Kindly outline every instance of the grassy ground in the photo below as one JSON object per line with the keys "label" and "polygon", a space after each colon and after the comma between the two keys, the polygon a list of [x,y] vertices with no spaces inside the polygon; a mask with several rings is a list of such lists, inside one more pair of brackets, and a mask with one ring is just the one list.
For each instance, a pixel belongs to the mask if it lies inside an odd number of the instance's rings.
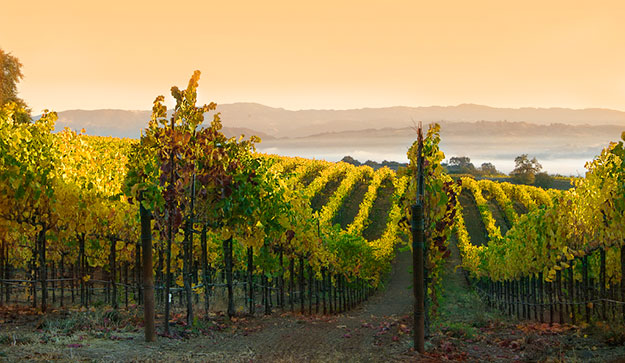
{"label": "grassy ground", "polygon": [[328,201],[334,194],[338,188],[345,177],[345,172],[335,176],[328,181],[325,185],[317,194],[313,196],[310,203],[313,211],[319,211],[322,207],[326,205]]}
{"label": "grassy ground", "polygon": [[382,182],[378,190],[377,196],[373,204],[369,215],[370,223],[364,230],[362,234],[365,239],[372,241],[381,237],[386,226],[388,213],[391,207],[391,199],[394,189],[391,179],[387,179]]}
{"label": "grassy ground", "polygon": [[352,223],[360,210],[360,205],[368,189],[371,178],[367,177],[362,180],[358,181],[355,186],[354,186],[337,212],[336,216],[334,217],[333,224],[339,223],[342,229],[347,229],[348,225]]}

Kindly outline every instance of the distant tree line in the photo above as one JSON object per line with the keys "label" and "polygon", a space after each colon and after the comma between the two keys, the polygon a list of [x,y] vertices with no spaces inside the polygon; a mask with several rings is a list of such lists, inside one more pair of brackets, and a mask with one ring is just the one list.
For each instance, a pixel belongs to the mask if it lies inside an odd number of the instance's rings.
{"label": "distant tree line", "polygon": [[450,159],[449,163],[443,163],[442,166],[445,167],[450,174],[468,174],[476,176],[491,176],[504,174],[497,170],[495,166],[491,163],[484,163],[479,167],[477,169],[471,161],[469,157],[463,156],[455,156]]}
{"label": "distant tree line", "polygon": [[[555,177],[550,175],[546,172],[542,171],[542,166],[535,157],[530,159],[527,154],[523,154],[515,158],[515,168],[510,174],[506,174],[498,170],[492,163],[488,162],[482,163],[479,167],[475,167],[468,156],[455,156],[449,159],[449,163],[441,163],[450,175],[458,174],[471,175],[478,178],[493,178],[518,184],[532,185],[544,188],[549,188],[568,189],[568,185],[562,183],[558,183]],[[368,160],[364,164],[350,156],[346,156],[340,161],[357,166],[366,165],[371,167],[375,170],[385,166],[395,171],[402,173],[408,164],[394,161],[389,161],[377,162]]]}
{"label": "distant tree line", "polygon": [[480,167],[475,167],[468,156],[457,156],[450,158],[449,163],[442,164],[450,174],[465,174],[472,175],[476,177],[503,177],[514,183],[521,184],[532,185],[544,188],[552,188],[556,187],[556,179],[552,176],[542,170],[542,166],[534,156],[531,160],[527,154],[523,154],[515,158],[515,169],[506,177],[505,173],[498,171],[492,163],[482,163]]}
{"label": "distant tree line", "polygon": [[346,156],[340,161],[357,166],[361,166],[364,165],[369,166],[376,170],[385,166],[395,171],[398,171],[400,167],[407,167],[408,163],[401,163],[394,161],[389,161],[385,160],[380,163],[374,161],[368,160],[366,162],[362,163],[350,156]]}

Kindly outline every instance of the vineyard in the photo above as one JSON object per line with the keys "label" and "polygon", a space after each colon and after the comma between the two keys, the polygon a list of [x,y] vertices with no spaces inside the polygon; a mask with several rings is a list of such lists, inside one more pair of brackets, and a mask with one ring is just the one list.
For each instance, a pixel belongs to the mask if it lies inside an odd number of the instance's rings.
{"label": "vineyard", "polygon": [[155,101],[152,120],[140,141],[89,136],[68,129],[53,135],[54,113],[46,113],[36,123],[19,124],[14,116],[21,110],[7,108],[2,119],[2,214],[0,256],[0,301],[5,304],[29,304],[46,312],[50,306],[133,306],[144,304],[150,284],[144,282],[145,241],[154,241],[149,255],[153,255],[155,305],[164,318],[164,334],[168,335],[172,309],[185,310],[187,325],[194,324],[194,312],[226,311],[229,317],[242,312],[254,315],[259,303],[267,315],[275,308],[328,313],[342,312],[362,301],[376,289],[388,270],[401,234],[398,225],[408,180],[385,168],[373,171],[370,167],[258,154],[254,153],[255,136],[248,140],[225,139],[217,113],[208,127],[199,128],[205,112],[213,111],[216,105],[194,106],[199,73],[195,74],[186,90],[171,90],[178,103],[170,122],[166,118],[167,111],[160,97]]}
{"label": "vineyard", "polygon": [[[231,329],[234,337],[240,321],[262,321],[276,315],[297,316],[309,328],[318,323],[326,327],[317,331],[317,338],[350,339],[361,328],[377,329],[376,338],[393,331],[387,342],[402,359],[415,360],[415,350],[431,359],[453,356],[444,345],[426,348],[424,338],[435,342],[449,332],[447,315],[453,283],[468,295],[475,291],[482,301],[467,299],[472,304],[484,304],[521,321],[547,322],[560,326],[625,321],[625,150],[622,142],[612,144],[587,165],[587,176],[575,180],[573,189],[563,191],[448,175],[441,163],[446,157],[439,149],[440,127],[434,123],[425,133],[419,127],[414,144],[408,148],[409,166],[396,172],[389,169],[256,153],[259,137],[225,138],[216,104],[197,106],[198,71],[184,90],[172,87],[175,108],[168,110],[161,95],[154,101],[152,115],[139,140],[91,136],[68,129],[53,134],[56,113],[46,111],[37,121],[23,122],[25,110],[12,103],[0,109],[0,302],[5,320],[14,309],[40,315],[74,312],[105,312],[107,322],[127,314],[135,327],[141,326],[147,343],[162,338],[179,339]],[[280,330],[272,339],[278,344],[295,330],[287,334]],[[244,335],[260,330],[244,322]],[[469,357],[465,351],[449,359],[463,360]],[[464,279],[453,279],[457,269]],[[414,291],[414,304],[406,290]],[[36,329],[53,324],[46,320]]]}
{"label": "vineyard", "polygon": [[476,282],[488,303],[520,318],[562,323],[590,322],[594,320],[618,321],[625,319],[625,271],[624,228],[625,187],[623,142],[612,144],[587,165],[588,171],[585,178],[576,179],[574,188],[564,192],[483,180],[478,181],[462,177],[462,207],[465,215],[479,215],[478,222],[472,225],[470,234],[463,218],[457,218],[456,225],[459,248],[463,257],[462,265]]}

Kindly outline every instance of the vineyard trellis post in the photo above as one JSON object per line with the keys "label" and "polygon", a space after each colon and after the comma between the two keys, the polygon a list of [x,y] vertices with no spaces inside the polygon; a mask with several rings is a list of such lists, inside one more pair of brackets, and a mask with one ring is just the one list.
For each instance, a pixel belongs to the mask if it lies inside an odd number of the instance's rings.
{"label": "vineyard trellis post", "polygon": [[156,340],[155,327],[155,312],[154,289],[154,274],[153,269],[152,246],[151,219],[150,213],[139,200],[140,208],[141,230],[141,243],[143,251],[143,280],[144,314],[145,338],[147,342],[153,342]]}
{"label": "vineyard trellis post", "polygon": [[166,336],[170,334],[169,322],[170,316],[170,310],[172,301],[171,286],[172,282],[171,263],[171,250],[174,237],[173,224],[173,214],[175,206],[171,196],[175,193],[175,172],[173,139],[175,130],[175,119],[172,115],[170,130],[171,134],[169,142],[170,142],[171,146],[169,158],[170,158],[169,164],[170,168],[169,184],[167,187],[167,191],[170,195],[167,204],[167,211],[168,215],[167,219],[166,264],[166,275],[165,298],[165,313],[164,318],[165,332]]}
{"label": "vineyard trellis post", "polygon": [[[624,244],[620,247],[620,251],[621,273],[621,281],[620,285],[621,291],[621,297],[622,301],[625,301],[625,241],[623,242]],[[625,304],[622,305],[622,310],[623,320],[625,320]]]}
{"label": "vineyard trellis post", "polygon": [[425,298],[424,273],[424,223],[423,200],[423,159],[422,155],[423,141],[422,128],[420,124],[417,131],[418,143],[418,178],[417,182],[418,190],[415,203],[412,207],[412,216],[411,227],[412,231],[413,271],[413,290],[415,299],[414,306],[414,318],[413,337],[414,348],[420,353],[424,353],[425,319],[425,306],[424,302]]}

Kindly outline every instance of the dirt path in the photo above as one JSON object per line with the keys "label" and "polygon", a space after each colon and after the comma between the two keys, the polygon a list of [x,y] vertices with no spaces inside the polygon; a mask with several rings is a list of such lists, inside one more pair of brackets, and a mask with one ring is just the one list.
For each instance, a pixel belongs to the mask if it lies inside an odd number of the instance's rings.
{"label": "dirt path", "polygon": [[341,361],[354,362],[392,360],[400,360],[406,358],[410,350],[410,338],[406,324],[412,304],[410,273],[411,259],[410,252],[403,252],[398,255],[385,290],[370,299],[360,307],[348,313],[336,316],[316,318],[298,317],[289,315],[278,319],[268,319],[261,332],[236,339],[238,344],[225,344],[218,348],[233,357],[243,352],[252,355],[253,360],[264,361],[326,361],[330,362]]}

